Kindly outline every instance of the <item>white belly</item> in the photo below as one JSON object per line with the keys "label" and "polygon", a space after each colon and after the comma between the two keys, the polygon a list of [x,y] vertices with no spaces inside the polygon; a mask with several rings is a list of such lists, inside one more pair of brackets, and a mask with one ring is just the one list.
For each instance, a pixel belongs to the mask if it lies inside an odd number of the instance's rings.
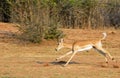
{"label": "white belly", "polygon": [[84,46],[84,47],[77,50],[77,51],[81,52],[79,51],[84,51],[92,49],[94,47],[91,45],[88,45]]}

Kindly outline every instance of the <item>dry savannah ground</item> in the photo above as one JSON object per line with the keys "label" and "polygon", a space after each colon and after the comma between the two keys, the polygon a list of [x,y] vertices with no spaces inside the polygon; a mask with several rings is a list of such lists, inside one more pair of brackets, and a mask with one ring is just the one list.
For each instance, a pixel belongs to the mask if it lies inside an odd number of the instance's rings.
{"label": "dry savannah ground", "polygon": [[56,43],[56,41],[48,41],[44,40],[41,44],[34,44],[26,42],[23,42],[12,37],[12,33],[17,32],[17,28],[15,28],[13,24],[10,24],[0,23],[0,78],[120,78],[120,34],[120,30],[109,29],[105,30],[91,30],[71,29],[62,29],[65,34],[66,34],[65,39],[66,42],[71,42],[74,40],[78,40],[97,39],[102,37],[102,35],[101,33],[105,31],[107,34],[108,35],[105,41],[103,41],[103,47],[110,52],[112,56],[114,56],[117,61],[117,63],[115,63],[109,60],[110,61],[107,65],[103,56],[102,56],[93,50],[91,50],[87,52],[78,53],[78,54],[74,56],[69,65],[65,67],[63,67],[64,62],[68,60],[71,57],[69,56],[68,56],[64,58],[57,62],[54,60],[58,57],[70,50],[68,49],[63,49],[58,52],[55,51]]}

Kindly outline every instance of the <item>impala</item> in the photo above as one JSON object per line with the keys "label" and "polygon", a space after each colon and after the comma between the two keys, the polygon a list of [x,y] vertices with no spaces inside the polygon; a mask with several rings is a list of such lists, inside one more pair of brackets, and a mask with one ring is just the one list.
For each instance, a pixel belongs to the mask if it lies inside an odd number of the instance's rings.
{"label": "impala", "polygon": [[68,64],[69,63],[76,53],[80,52],[87,51],[93,48],[94,49],[99,53],[105,57],[106,63],[108,63],[108,56],[111,60],[115,60],[114,59],[109,52],[104,49],[103,50],[102,44],[102,40],[104,40],[106,38],[107,34],[105,33],[103,33],[103,37],[101,39],[95,40],[88,40],[78,41],[74,41],[73,44],[69,44],[64,42],[64,39],[60,39],[59,43],[58,41],[58,47],[57,45],[56,51],[58,51],[63,48],[68,48],[72,50],[63,55],[55,59],[58,60],[70,54],[72,54],[72,55],[69,60],[68,60],[64,66],[67,66]]}

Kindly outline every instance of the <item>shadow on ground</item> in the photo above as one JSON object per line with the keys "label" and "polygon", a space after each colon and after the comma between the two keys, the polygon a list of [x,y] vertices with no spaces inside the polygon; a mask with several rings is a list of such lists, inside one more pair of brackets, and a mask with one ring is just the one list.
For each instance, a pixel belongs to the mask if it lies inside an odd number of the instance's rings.
{"label": "shadow on ground", "polygon": [[[114,64],[116,63],[112,64],[111,64],[109,63],[110,64],[105,63],[101,62],[103,63],[99,62],[101,63],[95,63],[97,64],[93,63],[95,64],[87,63],[80,63],[73,61],[69,62],[69,65],[78,65],[82,67],[94,67],[107,68],[119,68],[120,67],[118,63]],[[64,66],[64,63],[65,65],[67,61],[59,61],[47,62],[43,62],[37,61],[36,63],[41,65],[45,67],[45,66],[49,66],[56,65]]]}
{"label": "shadow on ground", "polygon": [[[66,61],[59,61],[47,62],[42,62],[38,61],[35,63],[40,64],[44,66],[55,65],[59,65],[64,66],[62,65],[66,64]],[[70,64],[80,64],[80,63],[72,61],[70,62],[68,63]]]}

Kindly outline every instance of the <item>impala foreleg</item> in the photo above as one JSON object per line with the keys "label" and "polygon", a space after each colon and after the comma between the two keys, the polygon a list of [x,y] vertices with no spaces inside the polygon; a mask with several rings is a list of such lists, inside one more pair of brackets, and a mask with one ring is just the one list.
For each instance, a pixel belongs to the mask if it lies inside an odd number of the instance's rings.
{"label": "impala foreleg", "polygon": [[70,58],[64,66],[67,66],[71,60],[77,52],[73,52],[72,56]]}
{"label": "impala foreleg", "polygon": [[72,51],[68,52],[65,54],[55,59],[58,60],[65,57],[66,56],[72,53]]}

